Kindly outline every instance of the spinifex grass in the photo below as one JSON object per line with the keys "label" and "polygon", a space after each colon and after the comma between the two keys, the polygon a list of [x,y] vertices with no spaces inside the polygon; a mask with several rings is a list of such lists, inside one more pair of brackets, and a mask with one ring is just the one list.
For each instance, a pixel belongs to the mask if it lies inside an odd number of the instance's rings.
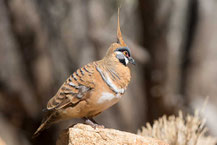
{"label": "spinifex grass", "polygon": [[148,136],[160,139],[166,141],[168,144],[173,145],[214,145],[217,143],[217,139],[213,137],[207,135],[207,128],[205,128],[205,120],[200,118],[197,111],[194,115],[188,115],[184,117],[183,118],[183,113],[180,111],[178,116],[177,117],[173,115],[168,117],[164,116],[155,121],[154,122],[153,126],[151,126],[149,122],[148,124],[147,122],[146,127],[142,127],[142,129],[138,131],[138,134],[144,136]]}

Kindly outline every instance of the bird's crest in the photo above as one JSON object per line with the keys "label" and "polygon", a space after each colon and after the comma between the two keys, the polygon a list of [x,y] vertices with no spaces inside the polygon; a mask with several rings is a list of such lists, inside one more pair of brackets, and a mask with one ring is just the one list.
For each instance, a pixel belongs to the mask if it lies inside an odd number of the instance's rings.
{"label": "bird's crest", "polygon": [[118,20],[117,25],[117,42],[116,43],[112,43],[112,44],[109,48],[106,54],[106,56],[108,56],[114,52],[118,47],[126,47],[127,46],[124,41],[122,35],[120,28],[119,15],[119,8],[118,10],[118,17],[117,22]]}
{"label": "bird's crest", "polygon": [[120,27],[120,20],[119,22],[120,11],[118,7],[118,18],[117,31],[117,42],[121,44],[123,46],[127,46],[124,41],[122,35]]}

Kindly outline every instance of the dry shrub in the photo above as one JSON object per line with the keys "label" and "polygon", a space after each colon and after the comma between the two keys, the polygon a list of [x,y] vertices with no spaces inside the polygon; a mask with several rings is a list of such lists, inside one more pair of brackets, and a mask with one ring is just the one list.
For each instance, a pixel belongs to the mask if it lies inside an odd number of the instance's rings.
{"label": "dry shrub", "polygon": [[167,118],[165,115],[154,122],[153,127],[148,123],[147,122],[146,127],[142,127],[142,130],[138,130],[138,134],[144,136],[148,136],[160,139],[166,141],[168,144],[173,145],[215,145],[217,142],[216,138],[209,136],[205,135],[207,134],[207,128],[205,128],[204,123],[205,125],[205,120],[200,119],[200,118],[197,111],[192,117],[192,115],[188,115],[185,117],[183,117],[183,113],[180,111],[178,116],[177,117],[173,115]]}

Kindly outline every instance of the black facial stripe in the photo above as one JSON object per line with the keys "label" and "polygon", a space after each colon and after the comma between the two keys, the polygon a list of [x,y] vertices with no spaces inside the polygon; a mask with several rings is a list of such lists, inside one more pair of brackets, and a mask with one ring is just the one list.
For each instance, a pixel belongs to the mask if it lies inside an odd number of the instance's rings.
{"label": "black facial stripe", "polygon": [[126,66],[126,62],[125,59],[119,59],[119,60],[122,64]]}
{"label": "black facial stripe", "polygon": [[130,57],[131,55],[131,53],[129,48],[127,47],[122,47],[118,48],[114,51],[122,51],[120,52],[127,51],[129,55]]}

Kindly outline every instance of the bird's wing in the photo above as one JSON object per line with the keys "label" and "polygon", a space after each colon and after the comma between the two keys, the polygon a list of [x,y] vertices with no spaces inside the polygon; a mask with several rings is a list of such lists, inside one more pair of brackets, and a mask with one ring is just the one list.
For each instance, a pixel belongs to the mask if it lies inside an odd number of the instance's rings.
{"label": "bird's wing", "polygon": [[79,69],[70,76],[64,83],[60,88],[57,93],[54,97],[50,99],[47,105],[47,110],[58,109],[60,109],[70,104],[73,106],[80,102],[84,98],[89,91],[94,88],[94,77],[95,63],[90,63],[92,64],[88,64],[83,67]]}

